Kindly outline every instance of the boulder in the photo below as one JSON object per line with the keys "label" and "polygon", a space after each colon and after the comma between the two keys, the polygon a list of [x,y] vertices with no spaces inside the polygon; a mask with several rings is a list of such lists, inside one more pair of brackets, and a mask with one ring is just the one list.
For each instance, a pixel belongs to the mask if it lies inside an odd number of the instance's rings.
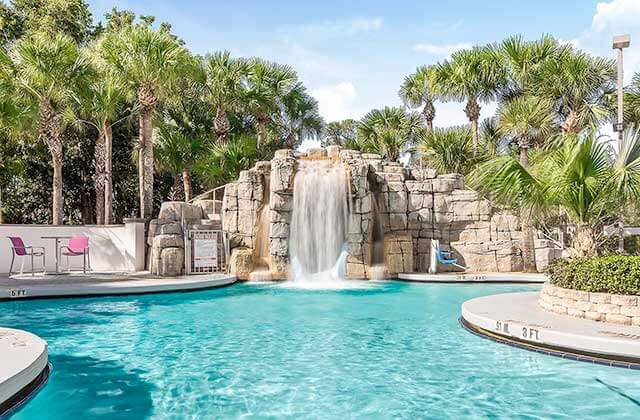
{"label": "boulder", "polygon": [[253,270],[253,250],[246,248],[236,248],[231,251],[231,254],[229,264],[229,269],[231,274],[235,275],[239,280],[248,280],[250,274]]}
{"label": "boulder", "polygon": [[180,248],[184,248],[184,239],[182,235],[166,234],[160,234],[162,235],[155,236],[153,242],[153,248],[161,249],[173,247]]}
{"label": "boulder", "polygon": [[178,222],[186,221],[187,222],[199,220],[203,218],[203,213],[200,206],[178,201],[170,201],[162,203],[158,219],[166,219]]}
{"label": "boulder", "polygon": [[161,264],[160,273],[161,276],[179,276],[184,274],[184,250],[181,248],[176,248],[172,247],[162,249],[161,255],[161,259],[160,266]]}

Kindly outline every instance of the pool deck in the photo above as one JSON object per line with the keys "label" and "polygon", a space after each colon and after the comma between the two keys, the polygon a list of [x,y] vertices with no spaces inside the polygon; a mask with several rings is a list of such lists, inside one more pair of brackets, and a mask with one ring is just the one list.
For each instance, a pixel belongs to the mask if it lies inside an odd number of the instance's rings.
{"label": "pool deck", "polygon": [[547,312],[538,305],[538,292],[524,292],[493,295],[472,299],[463,303],[461,310],[461,323],[470,331],[490,339],[523,348],[566,358],[620,367],[640,369],[640,327],[619,325],[593,321]]}
{"label": "pool deck", "polygon": [[24,402],[47,380],[49,374],[47,344],[44,340],[26,331],[6,328],[0,328],[0,418]]}
{"label": "pool deck", "polygon": [[76,273],[60,275],[39,275],[31,276],[30,274],[16,275],[9,277],[0,277],[0,300],[30,299],[35,298],[69,297],[134,294],[186,291],[190,291],[227,286],[236,282],[236,276],[220,273],[175,277],[162,277],[154,276],[146,272],[131,273]]}
{"label": "pool deck", "polygon": [[450,273],[440,273],[436,274],[422,273],[398,273],[398,279],[406,281],[432,283],[436,283],[440,282],[445,283],[544,283],[547,279],[546,275],[539,273],[502,273],[480,272],[478,273],[456,272]]}

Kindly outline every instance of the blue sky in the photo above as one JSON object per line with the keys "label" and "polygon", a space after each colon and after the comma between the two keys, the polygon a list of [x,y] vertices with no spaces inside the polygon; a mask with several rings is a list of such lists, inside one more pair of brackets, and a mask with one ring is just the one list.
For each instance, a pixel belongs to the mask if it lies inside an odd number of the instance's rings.
{"label": "blue sky", "polygon": [[[396,94],[404,76],[414,71],[418,65],[434,63],[445,58],[456,48],[497,41],[517,32],[533,40],[546,32],[594,54],[615,57],[610,46],[612,36],[617,33],[630,33],[633,47],[626,51],[625,79],[629,79],[633,71],[640,70],[640,0],[554,0],[516,1],[512,0],[412,1],[267,1],[123,0],[88,0],[95,19],[99,20],[114,6],[142,14],[155,15],[159,21],[169,21],[177,35],[184,39],[191,50],[199,54],[228,48],[236,56],[257,56],[292,65],[311,92],[319,100],[321,113],[329,121],[348,117],[359,118],[372,108],[401,104]],[[466,119],[460,103],[437,104],[435,125],[442,126],[465,123]],[[483,109],[483,117],[491,115],[496,106],[488,103]]]}

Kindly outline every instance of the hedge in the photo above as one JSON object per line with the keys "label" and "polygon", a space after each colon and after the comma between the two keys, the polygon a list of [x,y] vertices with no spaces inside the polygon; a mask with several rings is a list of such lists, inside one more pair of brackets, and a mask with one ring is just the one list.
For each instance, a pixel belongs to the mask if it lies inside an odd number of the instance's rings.
{"label": "hedge", "polygon": [[617,294],[640,295],[640,256],[625,256],[616,255],[603,257],[589,258],[559,259],[550,264],[547,270],[547,274],[552,284],[560,287],[592,292],[605,292]]}

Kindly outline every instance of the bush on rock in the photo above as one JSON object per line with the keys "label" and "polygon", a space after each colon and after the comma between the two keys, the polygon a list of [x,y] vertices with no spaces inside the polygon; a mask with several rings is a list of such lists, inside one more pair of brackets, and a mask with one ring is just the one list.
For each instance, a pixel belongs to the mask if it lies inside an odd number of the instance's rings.
{"label": "bush on rock", "polygon": [[588,258],[560,259],[551,263],[547,270],[551,284],[559,287],[592,292],[604,292],[617,294],[640,295],[640,256],[618,256],[611,256]]}

